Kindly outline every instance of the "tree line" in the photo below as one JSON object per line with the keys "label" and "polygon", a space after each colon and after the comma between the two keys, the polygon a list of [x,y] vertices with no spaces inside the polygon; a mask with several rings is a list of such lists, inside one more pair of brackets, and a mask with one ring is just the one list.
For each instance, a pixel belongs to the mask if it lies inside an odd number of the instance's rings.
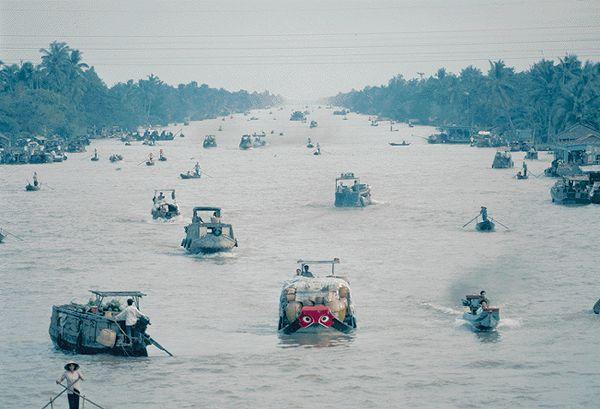
{"label": "tree line", "polygon": [[213,88],[193,81],[186,84],[180,84],[175,87],[167,84],[154,75],[137,81],[131,80],[108,87],[93,68],[84,63],[80,50],[70,48],[66,43],[54,41],[46,48],[41,50],[41,63],[36,65],[31,62],[16,64],[5,64],[0,61],[0,133],[6,138],[14,139],[35,135],[49,136],[56,135],[66,138],[82,136],[117,127],[131,131],[139,126],[164,125],[169,123],[203,119],[272,105],[280,101],[280,97],[271,94],[267,91],[260,93],[241,90],[236,92]]}
{"label": "tree line", "polygon": [[576,55],[568,55],[555,61],[542,59],[521,73],[501,61],[490,61],[487,73],[471,65],[462,69],[458,75],[441,68],[433,75],[426,78],[421,74],[419,79],[406,79],[399,75],[393,78],[385,85],[342,93],[330,99],[331,103],[365,114],[376,115],[400,121],[417,120],[422,124],[468,126],[481,129],[494,129],[499,133],[514,132],[518,130],[531,130],[537,140],[546,141],[558,132],[575,123],[585,123],[598,129],[600,125],[600,63],[589,61],[582,62]]}

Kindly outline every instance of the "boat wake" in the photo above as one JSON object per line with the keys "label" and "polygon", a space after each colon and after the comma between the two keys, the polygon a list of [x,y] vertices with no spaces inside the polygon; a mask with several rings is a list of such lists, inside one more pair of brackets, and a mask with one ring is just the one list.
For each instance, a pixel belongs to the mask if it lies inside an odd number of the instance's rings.
{"label": "boat wake", "polygon": [[501,318],[500,322],[498,324],[498,328],[518,328],[522,326],[522,323],[520,319],[512,318]]}
{"label": "boat wake", "polygon": [[462,315],[464,311],[444,306],[427,302],[422,302],[421,305],[447,315]]}

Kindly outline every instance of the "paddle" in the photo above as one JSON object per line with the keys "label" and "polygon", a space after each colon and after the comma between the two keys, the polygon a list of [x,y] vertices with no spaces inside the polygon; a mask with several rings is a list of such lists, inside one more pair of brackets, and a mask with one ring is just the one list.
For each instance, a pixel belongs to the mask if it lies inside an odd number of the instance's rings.
{"label": "paddle", "polygon": [[463,228],[465,227],[474,221],[479,217],[479,214],[476,216],[468,222],[461,227]]}
{"label": "paddle", "polygon": [[174,355],[172,354],[165,348],[156,341],[153,338],[146,334],[143,334],[149,342],[150,342],[159,349],[164,351],[165,352],[170,356],[173,357]]}
{"label": "paddle", "polygon": [[510,228],[497,220],[491,217],[489,217],[492,221],[496,222],[508,230],[510,230]]}
{"label": "paddle", "polygon": [[46,405],[41,408],[42,409],[44,409],[50,405],[52,405],[54,401],[64,393],[68,390],[66,388],[62,390],[62,391],[52,398],[50,400]]}
{"label": "paddle", "polygon": [[[73,391],[74,393],[84,400],[97,407],[101,409],[106,409],[104,408],[98,404],[83,396],[78,392],[74,390]],[[56,383],[61,386],[65,389],[65,391],[71,390],[70,389],[61,383]]]}
{"label": "paddle", "polygon": [[23,241],[25,240],[20,237],[10,232],[5,229],[0,229],[0,232],[3,232],[8,234],[16,238],[21,241]]}

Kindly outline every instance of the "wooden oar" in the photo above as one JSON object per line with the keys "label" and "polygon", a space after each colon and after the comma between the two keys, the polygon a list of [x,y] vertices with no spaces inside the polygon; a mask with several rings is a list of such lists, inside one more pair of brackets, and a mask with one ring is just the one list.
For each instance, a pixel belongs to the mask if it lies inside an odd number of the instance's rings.
{"label": "wooden oar", "polygon": [[[73,390],[73,392],[85,401],[86,401],[95,406],[101,409],[105,409],[105,408],[94,402],[84,396],[83,396],[78,392],[75,390]],[[61,383],[58,383],[58,385],[62,386],[65,390],[65,391],[69,391],[70,389]]]}
{"label": "wooden oar", "polygon": [[489,217],[492,221],[496,222],[508,230],[510,230],[510,228],[497,220],[491,217]]}
{"label": "wooden oar", "polygon": [[165,348],[156,341],[153,338],[146,334],[143,334],[149,342],[150,342],[159,349],[164,351],[165,352],[170,356],[173,357],[174,355],[172,354]]}
{"label": "wooden oar", "polygon": [[51,398],[49,402],[40,409],[44,409],[50,405],[52,405],[54,401],[64,393],[68,390],[66,388],[62,390],[62,391],[52,398]]}
{"label": "wooden oar", "polygon": [[0,232],[6,233],[16,238],[21,241],[23,241],[25,240],[20,237],[10,232],[5,229],[0,229]]}
{"label": "wooden oar", "polygon": [[465,227],[474,221],[479,217],[479,214],[476,216],[468,222],[461,227],[463,228]]}

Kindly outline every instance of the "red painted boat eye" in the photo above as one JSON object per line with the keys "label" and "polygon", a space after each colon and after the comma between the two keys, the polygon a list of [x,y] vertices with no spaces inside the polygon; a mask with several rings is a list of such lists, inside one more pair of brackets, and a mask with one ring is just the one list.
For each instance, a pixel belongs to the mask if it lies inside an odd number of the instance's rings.
{"label": "red painted boat eye", "polygon": [[313,319],[309,316],[306,316],[302,317],[303,322],[307,324],[308,324],[312,323]]}
{"label": "red painted boat eye", "polygon": [[319,321],[324,324],[327,324],[325,323],[329,322],[330,318],[326,315],[319,317]]}

